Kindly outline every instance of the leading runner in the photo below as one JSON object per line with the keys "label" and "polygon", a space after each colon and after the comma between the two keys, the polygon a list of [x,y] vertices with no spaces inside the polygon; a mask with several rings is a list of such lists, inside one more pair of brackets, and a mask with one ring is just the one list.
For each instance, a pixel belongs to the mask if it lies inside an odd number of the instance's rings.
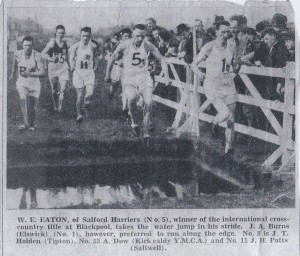
{"label": "leading runner", "polygon": [[[225,132],[226,143],[225,144],[225,154],[232,152],[232,145],[234,133],[234,115],[237,98],[237,94],[234,82],[234,78],[235,74],[229,72],[232,64],[233,70],[234,71],[238,70],[238,63],[235,62],[233,57],[236,50],[234,46],[227,43],[230,33],[230,23],[226,21],[223,21],[216,24],[216,39],[204,45],[199,53],[196,57],[191,66],[193,70],[204,82],[203,86],[204,92],[207,98],[213,105],[218,112],[212,122],[215,127],[220,123],[226,121],[227,125]],[[206,59],[206,75],[199,70],[198,64]]]}
{"label": "leading runner", "polygon": [[142,24],[136,24],[133,29],[133,38],[120,43],[116,50],[113,53],[108,63],[106,72],[105,81],[110,81],[111,71],[115,60],[118,58],[119,54],[123,54],[123,68],[122,83],[125,97],[127,98],[128,110],[131,120],[131,127],[135,136],[139,136],[140,130],[133,111],[135,101],[141,96],[144,101],[143,126],[143,137],[145,145],[150,146],[149,124],[149,120],[152,103],[153,81],[148,70],[148,57],[150,53],[160,62],[168,85],[170,85],[171,81],[169,77],[167,63],[164,57],[159,52],[157,48],[153,44],[146,40],[145,41],[146,27]]}

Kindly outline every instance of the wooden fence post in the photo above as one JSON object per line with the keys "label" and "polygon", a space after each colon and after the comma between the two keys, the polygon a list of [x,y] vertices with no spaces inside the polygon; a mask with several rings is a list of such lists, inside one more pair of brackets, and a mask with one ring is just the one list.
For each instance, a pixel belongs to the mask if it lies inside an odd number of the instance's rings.
{"label": "wooden fence post", "polygon": [[[282,146],[284,147],[284,151],[282,157],[282,165],[285,165],[290,158],[292,153],[291,150],[288,149],[286,145],[288,141],[292,140],[293,124],[293,115],[285,111],[283,114],[283,131],[281,140],[282,142]],[[291,73],[295,72],[295,64],[292,62],[288,62],[286,66],[286,74],[285,83],[284,100],[285,108],[288,109],[288,108],[293,106],[294,104],[295,83],[293,78],[291,78]]]}
{"label": "wooden fence post", "polygon": [[[196,74],[193,74],[193,82],[194,80],[193,87],[193,92],[192,101],[193,107],[192,105],[193,111],[192,116],[197,113],[201,103],[200,100],[200,95],[198,92],[198,87],[200,86],[200,82]],[[197,49],[197,32],[195,27],[193,27],[193,61],[196,57],[198,52]],[[192,132],[198,137],[200,136],[199,123],[198,114],[197,117],[193,117],[193,123]]]}

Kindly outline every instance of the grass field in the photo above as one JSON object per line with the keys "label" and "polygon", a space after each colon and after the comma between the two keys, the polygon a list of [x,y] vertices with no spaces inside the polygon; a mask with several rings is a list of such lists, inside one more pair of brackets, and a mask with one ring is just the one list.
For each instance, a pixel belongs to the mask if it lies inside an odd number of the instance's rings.
{"label": "grass field", "polygon": [[[64,142],[74,142],[75,150],[82,152],[89,152],[88,142],[101,142],[108,146],[116,142],[132,144],[136,151],[123,152],[127,156],[145,149],[140,145],[141,139],[133,136],[130,129],[121,114],[121,100],[117,93],[112,103],[108,98],[109,84],[103,81],[106,62],[102,60],[96,76],[96,84],[91,115],[81,124],[76,124],[76,111],[75,107],[76,95],[75,90],[70,83],[66,91],[63,112],[60,116],[53,113],[50,92],[50,85],[47,77],[41,79],[42,88],[37,117],[37,131],[20,133],[17,128],[22,122],[22,118],[19,105],[18,93],[14,84],[8,84],[8,124],[8,147],[16,149],[8,152],[8,167],[26,165],[26,160],[20,152],[30,145],[30,150],[37,150],[36,154],[43,154],[37,151],[43,146],[46,150],[45,156],[59,154],[64,147]],[[201,194],[197,197],[183,198],[153,198],[149,201],[140,201],[133,204],[101,205],[86,206],[82,205],[76,207],[97,208],[207,208],[282,207],[293,207],[295,186],[293,175],[287,175],[278,179],[272,178],[266,179],[264,186],[258,189],[248,190],[242,190],[233,193]],[[274,145],[268,144],[258,140],[254,140],[250,147],[245,144],[245,136],[238,135],[234,145],[236,149],[234,157],[235,161],[244,163],[256,169],[274,149]],[[152,134],[154,141],[173,139],[173,135],[166,133],[166,128],[171,126],[175,112],[159,104],[154,104],[152,120],[156,131]],[[223,152],[222,139],[217,140],[213,139],[208,131],[208,125],[203,123],[201,127],[201,134],[200,141],[220,154]],[[82,159],[75,154],[74,156],[67,156],[74,161],[83,165],[90,160],[86,154]],[[292,199],[277,203],[271,203],[274,199],[282,194],[286,195]],[[29,163],[38,166],[43,164],[41,158],[37,157]],[[10,74],[11,58],[8,59],[8,74]],[[67,161],[61,158],[56,158],[60,161]],[[17,151],[20,155],[16,157]],[[140,122],[142,117],[140,112]],[[119,158],[114,155],[114,159]]]}

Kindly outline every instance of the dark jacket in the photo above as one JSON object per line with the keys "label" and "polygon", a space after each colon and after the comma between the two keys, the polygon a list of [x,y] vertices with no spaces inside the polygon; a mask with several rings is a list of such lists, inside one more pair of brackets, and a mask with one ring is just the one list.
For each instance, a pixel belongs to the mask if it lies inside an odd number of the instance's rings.
{"label": "dark jacket", "polygon": [[277,41],[274,46],[270,49],[269,50],[267,46],[263,41],[260,45],[259,48],[255,51],[254,56],[254,61],[261,61],[261,62],[265,67],[269,67],[280,68],[284,67],[289,58],[289,53],[286,47],[282,41]]}
{"label": "dark jacket", "polygon": [[[270,50],[264,42],[262,42],[258,48],[254,53],[254,61],[259,61],[263,64],[262,65],[266,67],[281,68],[287,65],[286,64],[286,63],[289,59],[289,53],[283,41],[282,40],[278,40],[273,46]],[[275,92],[277,83],[282,83],[280,84],[284,85],[284,78],[270,77],[261,77],[265,80],[264,84],[267,85],[268,94],[268,98],[272,100],[282,100],[280,96]]]}

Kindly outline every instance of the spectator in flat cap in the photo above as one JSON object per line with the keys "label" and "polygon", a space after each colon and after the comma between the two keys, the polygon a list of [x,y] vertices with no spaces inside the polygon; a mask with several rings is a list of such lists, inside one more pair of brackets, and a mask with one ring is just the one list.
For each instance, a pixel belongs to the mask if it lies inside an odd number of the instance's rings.
{"label": "spectator in flat cap", "polygon": [[212,26],[207,28],[207,34],[211,39],[212,40],[216,39],[216,24],[219,24],[217,23],[225,21],[224,16],[222,16],[214,15]]}
{"label": "spectator in flat cap", "polygon": [[193,59],[193,41],[192,34],[191,34],[189,26],[186,26],[188,25],[182,23],[177,26],[177,35],[178,35],[180,39],[180,43],[178,49],[178,57],[183,59],[184,61],[188,63],[192,63]]}
{"label": "spectator in flat cap", "polygon": [[[285,45],[283,40],[278,40],[278,34],[276,30],[272,27],[268,27],[263,30],[261,34],[262,38],[264,42],[260,47],[260,48],[255,51],[254,55],[254,59],[257,65],[262,65],[266,67],[280,68],[284,67],[289,59],[289,51]],[[279,95],[283,93],[282,88],[284,84],[284,80],[280,78],[273,77],[269,79],[273,81],[265,84],[270,84],[266,89],[267,99],[275,100],[279,98],[276,95],[276,91]]]}
{"label": "spectator in flat cap", "polygon": [[177,33],[177,35],[181,35],[185,32],[189,32],[190,29],[189,26],[185,25],[187,24],[182,23],[180,24],[176,27]]}
{"label": "spectator in flat cap", "polygon": [[258,38],[261,39],[261,32],[266,28],[271,26],[271,24],[268,20],[264,20],[262,21],[258,23],[257,23],[255,28],[257,33]]}
{"label": "spectator in flat cap", "polygon": [[278,32],[280,33],[281,32],[285,30],[286,30],[287,24],[287,17],[284,15],[280,13],[276,13],[276,15],[275,13],[271,21],[271,23],[272,27]]}
{"label": "spectator in flat cap", "polygon": [[216,25],[217,23],[225,21],[225,20],[224,16],[222,16],[214,15],[214,20],[213,25]]}
{"label": "spectator in flat cap", "polygon": [[284,41],[285,41],[285,45],[287,48],[289,52],[288,62],[289,61],[295,61],[295,31],[293,30],[289,30],[281,33],[281,36]]}

